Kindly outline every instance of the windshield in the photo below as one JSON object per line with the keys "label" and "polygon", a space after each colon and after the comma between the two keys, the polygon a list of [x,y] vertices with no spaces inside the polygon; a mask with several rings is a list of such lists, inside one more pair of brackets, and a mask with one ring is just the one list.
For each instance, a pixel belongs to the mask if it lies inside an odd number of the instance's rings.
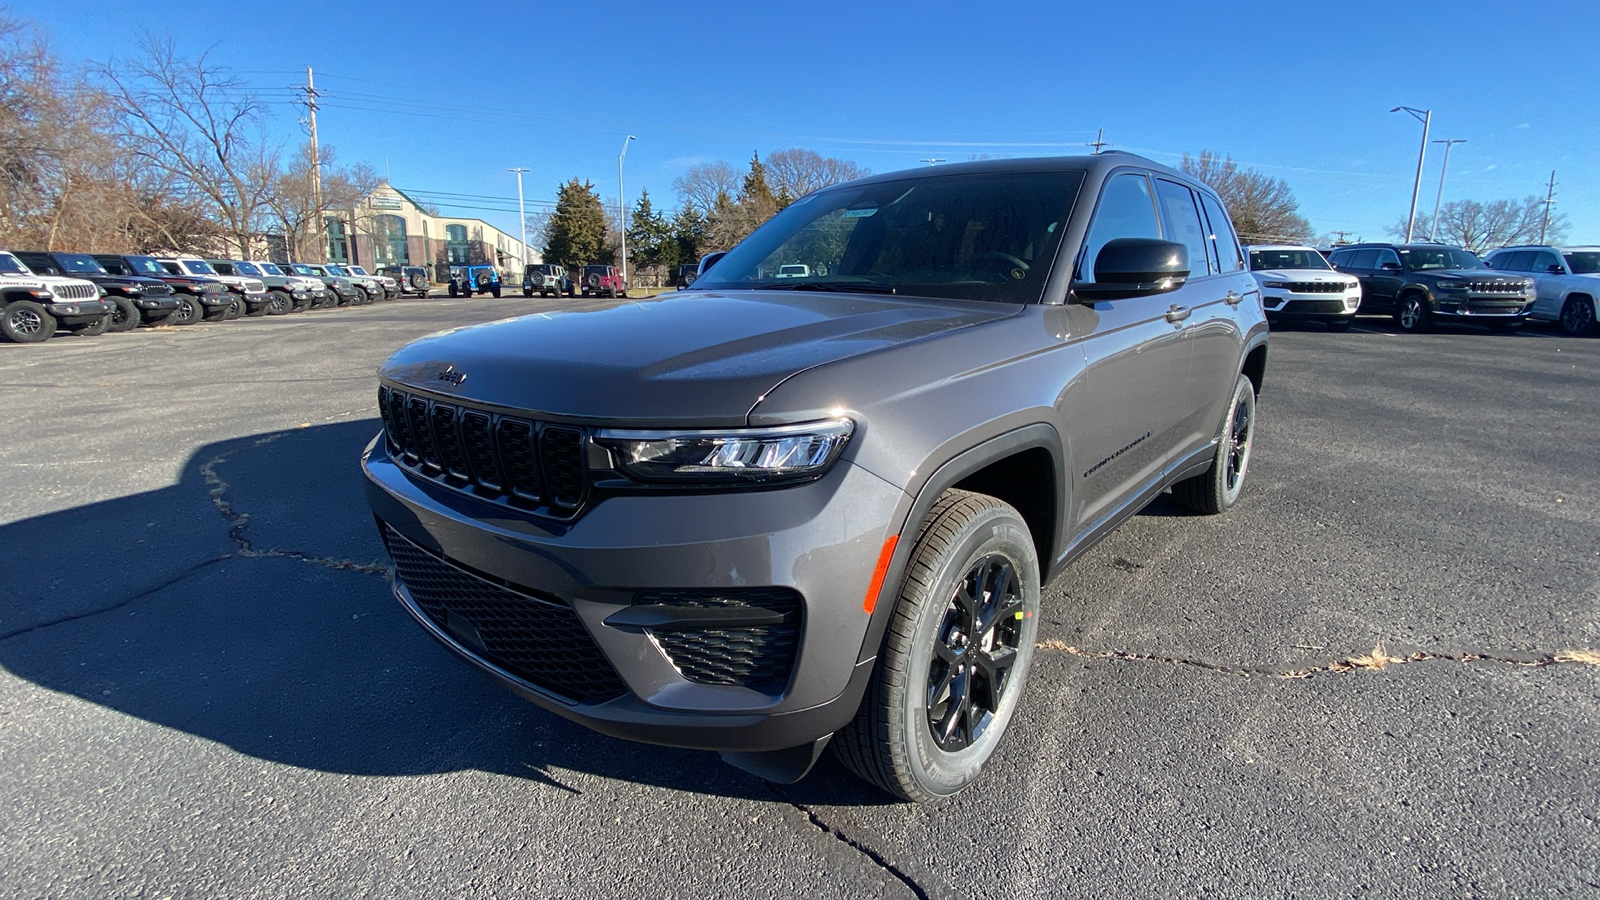
{"label": "windshield", "polygon": [[264,275],[277,276],[282,276],[286,274],[276,265],[271,263],[253,263],[252,265]]}
{"label": "windshield", "polygon": [[231,263],[236,275],[260,277],[262,273],[257,267],[250,263],[241,261],[235,261]]}
{"label": "windshield", "polygon": [[1038,302],[1083,176],[1081,172],[1018,172],[922,177],[824,190],[797,201],[732,250],[694,284],[695,289],[855,290],[1010,303]]}
{"label": "windshield", "polygon": [[199,260],[178,260],[180,266],[187,272],[192,275],[216,275],[217,273],[213,270],[209,264]]}
{"label": "windshield", "polygon": [[345,268],[347,272],[359,276],[368,276],[369,273],[366,272],[362,266],[346,266]]}
{"label": "windshield", "polygon": [[1468,251],[1454,248],[1397,248],[1408,269],[1413,271],[1445,269],[1480,269],[1487,268],[1476,256]]}
{"label": "windshield", "polygon": [[97,261],[87,254],[57,254],[54,258],[65,272],[100,275],[109,274]]}
{"label": "windshield", "polygon": [[17,275],[26,275],[31,274],[27,268],[21,264],[17,258],[8,253],[0,253],[0,274]]}
{"label": "windshield", "polygon": [[162,264],[152,257],[146,256],[127,256],[126,260],[138,273],[159,276],[166,276],[171,274]]}
{"label": "windshield", "polygon": [[329,274],[335,276],[345,276],[347,273],[337,266],[333,265],[327,265],[322,268]]}
{"label": "windshield", "polygon": [[314,275],[309,266],[302,264],[290,264],[289,269],[295,274],[306,276]]}
{"label": "windshield", "polygon": [[1272,250],[1250,250],[1250,270],[1295,269],[1311,269],[1326,270],[1331,268],[1321,254],[1311,249],[1276,249]]}
{"label": "windshield", "polygon": [[1567,252],[1563,254],[1573,274],[1600,274],[1600,251],[1582,251],[1580,252]]}

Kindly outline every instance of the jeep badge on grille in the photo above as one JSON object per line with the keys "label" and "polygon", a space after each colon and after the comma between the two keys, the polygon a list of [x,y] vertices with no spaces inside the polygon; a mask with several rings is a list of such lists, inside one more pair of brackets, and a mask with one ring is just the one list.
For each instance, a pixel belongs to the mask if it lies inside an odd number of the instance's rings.
{"label": "jeep badge on grille", "polygon": [[467,377],[466,373],[462,372],[452,365],[450,365],[436,375],[435,380],[457,386],[461,385],[465,381]]}

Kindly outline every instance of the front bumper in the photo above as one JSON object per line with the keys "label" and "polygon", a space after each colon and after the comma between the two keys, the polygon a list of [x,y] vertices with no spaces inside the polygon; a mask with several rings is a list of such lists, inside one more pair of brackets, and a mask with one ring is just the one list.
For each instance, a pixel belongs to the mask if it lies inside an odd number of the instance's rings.
{"label": "front bumper", "polygon": [[44,303],[46,311],[57,319],[76,323],[80,320],[92,319],[112,311],[114,305],[109,301],[101,299],[89,300],[65,300],[57,298]]}
{"label": "front bumper", "polygon": [[1263,289],[1263,309],[1271,319],[1292,320],[1344,320],[1354,317],[1359,307],[1361,298],[1359,292],[1344,294],[1291,292],[1278,289]]}
{"label": "front bumper", "polygon": [[203,307],[213,308],[227,306],[231,304],[237,297],[232,291],[226,291],[205,292],[192,295]]}
{"label": "front bumper", "polygon": [[1434,316],[1442,318],[1464,320],[1501,321],[1524,321],[1531,315],[1534,299],[1515,295],[1497,294],[1472,294],[1454,295],[1439,292],[1431,297]]}
{"label": "front bumper", "polygon": [[145,313],[165,313],[177,309],[178,303],[176,296],[170,294],[166,295],[156,296],[143,295],[130,298],[137,309]]}
{"label": "front bumper", "polygon": [[[574,700],[571,691],[539,683],[478,641],[469,609],[462,626],[425,609],[399,576],[394,595],[435,639],[527,700],[605,734],[653,743],[723,751],[779,751],[835,732],[854,715],[873,661],[858,662],[870,618],[861,604],[902,491],[843,461],[817,482],[780,489],[724,493],[612,496],[594,503],[577,519],[560,523],[480,500],[439,483],[414,478],[390,458],[381,435],[362,455],[367,497],[391,547],[428,554],[436,572],[559,611],[577,622],[621,683],[615,695]],[[640,594],[655,591],[738,592],[769,588],[792,589],[801,598],[792,661],[786,680],[765,688],[691,680],[663,647],[661,633],[612,619],[627,611],[641,611]],[[437,591],[438,580],[417,588]]]}

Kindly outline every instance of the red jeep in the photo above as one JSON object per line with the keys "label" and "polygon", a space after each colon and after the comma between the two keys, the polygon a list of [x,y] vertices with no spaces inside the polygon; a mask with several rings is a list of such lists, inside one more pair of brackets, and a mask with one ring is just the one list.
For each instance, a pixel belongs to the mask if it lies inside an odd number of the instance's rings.
{"label": "red jeep", "polygon": [[617,268],[609,265],[589,265],[583,267],[580,282],[582,296],[605,296],[612,297],[625,296],[626,287]]}

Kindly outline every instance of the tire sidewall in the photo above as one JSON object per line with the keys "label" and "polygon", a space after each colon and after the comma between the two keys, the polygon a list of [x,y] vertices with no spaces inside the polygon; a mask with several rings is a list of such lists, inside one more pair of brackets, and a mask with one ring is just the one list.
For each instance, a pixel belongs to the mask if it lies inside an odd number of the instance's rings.
{"label": "tire sidewall", "polygon": [[[991,508],[969,525],[950,552],[937,562],[929,592],[923,597],[909,580],[899,602],[916,605],[911,643],[907,652],[904,686],[898,697],[892,697],[894,722],[903,738],[894,742],[896,755],[904,755],[905,770],[920,790],[933,798],[953,795],[976,779],[1002,739],[1024,690],[1034,652],[1039,618],[1039,569],[1030,534],[1021,519],[1008,508]],[[951,598],[968,570],[979,560],[988,555],[1000,555],[1012,564],[1020,581],[1025,615],[1016,658],[1002,704],[984,733],[969,747],[951,754],[937,747],[928,725],[925,701],[934,643]]]}
{"label": "tire sidewall", "polygon": [[[1255,393],[1251,382],[1244,376],[1239,377],[1228,406],[1219,442],[1218,454],[1212,467],[1216,473],[1216,489],[1220,508],[1224,510],[1231,507],[1241,494],[1247,479],[1250,464],[1253,457],[1255,431],[1257,423],[1257,410]],[[1227,458],[1231,445],[1234,418],[1241,403],[1249,406],[1249,417],[1248,446],[1242,469],[1238,472],[1235,486],[1230,490],[1226,482]]]}

